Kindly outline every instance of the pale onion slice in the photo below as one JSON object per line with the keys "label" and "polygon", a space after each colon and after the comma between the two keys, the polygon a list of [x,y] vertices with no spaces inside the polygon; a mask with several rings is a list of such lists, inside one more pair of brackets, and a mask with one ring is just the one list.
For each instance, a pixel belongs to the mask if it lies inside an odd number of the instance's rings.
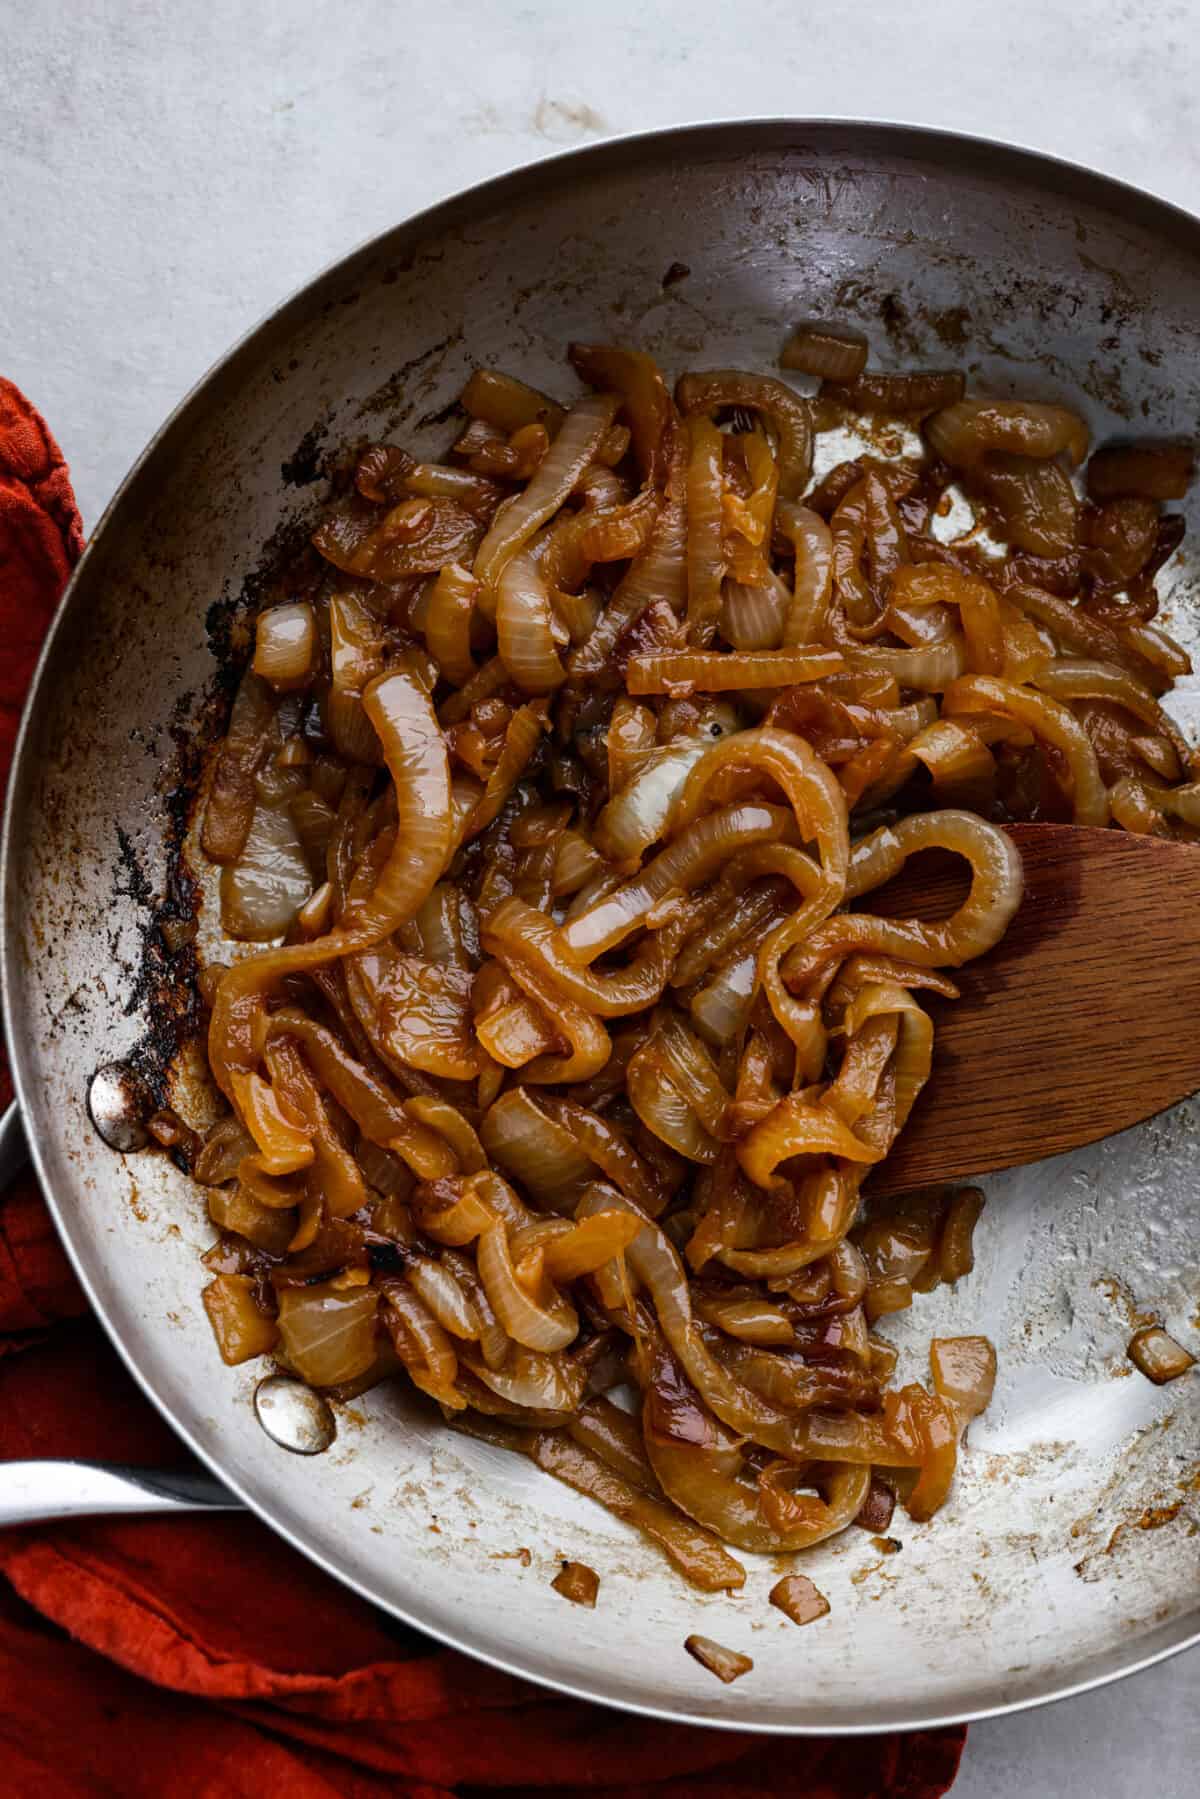
{"label": "pale onion slice", "polygon": [[255,673],[278,691],[303,686],[312,674],[316,648],[316,632],[313,608],[308,602],[299,601],[272,608],[260,614],[256,624],[256,645],[252,666]]}
{"label": "pale onion slice", "polygon": [[354,1380],[369,1368],[376,1355],[375,1326],[378,1296],[374,1288],[338,1289],[327,1285],[286,1288],[279,1293],[279,1331],[281,1346],[290,1364],[302,1379],[316,1387],[338,1386]]}
{"label": "pale onion slice", "polygon": [[240,858],[222,869],[220,884],[221,924],[226,934],[241,941],[269,942],[282,937],[314,889],[308,862],[289,809],[286,797],[280,804],[257,803]]}

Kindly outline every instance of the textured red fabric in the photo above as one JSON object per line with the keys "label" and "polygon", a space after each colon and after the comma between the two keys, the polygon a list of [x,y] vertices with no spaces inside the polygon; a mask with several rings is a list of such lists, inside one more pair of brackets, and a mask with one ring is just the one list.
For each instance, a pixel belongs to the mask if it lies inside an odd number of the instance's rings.
{"label": "textured red fabric", "polygon": [[[449,1799],[502,1791],[515,1797],[585,1791],[600,1799],[792,1795],[806,1799],[937,1799],[954,1781],[966,1731],[954,1730],[884,1738],[778,1742],[643,1721],[555,1697],[437,1647],[338,1587],[249,1517],[79,1523],[0,1535],[0,1740],[0,1788],[13,1799],[71,1799],[80,1794],[120,1795],[122,1799],[233,1799],[285,1792],[297,1799]],[[87,1310],[34,1184],[28,1180],[0,1197],[0,1458],[70,1456],[165,1464],[180,1459],[172,1434],[133,1385]],[[11,384],[0,381],[0,783],[7,779],[17,718],[44,631],[83,539],[65,464],[42,419]]]}

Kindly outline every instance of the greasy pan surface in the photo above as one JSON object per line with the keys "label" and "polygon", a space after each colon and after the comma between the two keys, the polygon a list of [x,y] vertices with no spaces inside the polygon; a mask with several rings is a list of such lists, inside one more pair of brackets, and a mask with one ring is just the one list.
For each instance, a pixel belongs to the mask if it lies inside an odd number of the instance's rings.
{"label": "greasy pan surface", "polygon": [[[832,1602],[831,1616],[801,1633],[765,1601],[778,1571],[754,1557],[740,1597],[698,1595],[610,1517],[524,1463],[448,1433],[404,1394],[381,1388],[344,1410],[335,1448],[312,1461],[287,1456],[262,1435],[249,1404],[255,1372],[221,1366],[200,1304],[198,1253],[212,1237],[199,1194],[161,1155],[115,1156],[92,1133],[83,1104],[89,1074],[145,1037],[154,983],[150,902],[164,890],[175,736],[199,723],[214,669],[205,615],[237,593],[279,528],[311,517],[323,493],[321,455],[372,438],[440,452],[454,428],[439,418],[478,361],[568,394],[567,339],[627,341],[655,352],[672,378],[684,366],[772,367],[789,323],[822,312],[863,324],[879,366],[959,363],[993,392],[1080,404],[1094,432],[1193,433],[1200,405],[1200,224],[1115,184],[1018,151],[902,128],[762,122],[690,129],[587,150],[493,182],[399,227],[322,276],[251,335],[185,402],[124,485],[79,567],[43,660],[23,735],[5,832],[4,967],[12,1060],[45,1189],[98,1311],[142,1383],[191,1446],[269,1522],[341,1580],[444,1640],[529,1677],[628,1708],[740,1728],[860,1731],[935,1723],[1038,1702],[1117,1675],[1182,1646],[1200,1631],[1200,1377],[1158,1390],[1131,1370],[1124,1354],[1134,1312],[1154,1313],[1194,1353],[1200,1346],[1200,1107],[1194,1102],[1077,1155],[990,1180],[973,1276],[927,1297],[892,1331],[922,1368],[929,1335],[984,1329],[1000,1352],[997,1398],[972,1435],[952,1499],[928,1526],[900,1525],[904,1551],[888,1557],[854,1529],[802,1561]],[[753,1674],[722,1688],[681,1647],[696,1629],[754,1656]],[[569,1607],[548,1584],[564,1554],[601,1572],[597,1610]],[[1177,573],[1163,622],[1191,642],[1200,613],[1186,569]]]}

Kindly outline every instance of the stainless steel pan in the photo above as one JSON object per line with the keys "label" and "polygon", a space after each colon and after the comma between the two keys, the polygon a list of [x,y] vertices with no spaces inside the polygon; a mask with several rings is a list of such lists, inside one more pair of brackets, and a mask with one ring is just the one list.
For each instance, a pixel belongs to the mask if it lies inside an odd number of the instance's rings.
{"label": "stainless steel pan", "polygon": [[[952,1501],[928,1527],[902,1526],[903,1552],[888,1557],[853,1529],[804,1563],[833,1603],[830,1618],[800,1633],[765,1602],[775,1569],[756,1565],[739,1599],[697,1596],[609,1517],[528,1466],[448,1435],[395,1391],[379,1390],[343,1410],[336,1444],[324,1457],[290,1458],[259,1430],[250,1402],[254,1373],[220,1366],[198,1299],[208,1227],[195,1191],[160,1155],[109,1152],[89,1125],[83,1099],[92,1070],[165,1026],[149,897],[162,894],[178,812],[171,733],[199,728],[213,667],[208,635],[275,533],[308,518],[322,494],[321,454],[372,436],[440,450],[450,429],[442,417],[474,362],[495,362],[553,390],[564,385],[562,347],[569,338],[631,340],[667,364],[771,366],[789,322],[814,312],[861,320],[883,365],[960,362],[993,390],[1082,402],[1094,429],[1193,433],[1200,410],[1200,222],[1112,182],[1017,150],[905,128],[788,122],[700,127],[604,145],[498,179],[404,224],[350,256],[280,308],[203,381],[144,454],[96,531],[49,638],[25,721],[8,810],[3,864],[6,1011],[17,1089],[46,1193],[96,1310],[143,1386],[196,1454],[292,1544],[367,1597],[453,1645],[563,1691],[667,1717],[772,1731],[863,1731],[935,1724],[1029,1705],[1112,1678],[1180,1648],[1200,1631],[1200,1375],[1158,1390],[1130,1370],[1124,1352],[1134,1312],[1153,1313],[1195,1350],[1200,1319],[1200,1111],[1195,1102],[1076,1156],[991,1180],[974,1276],[918,1305],[897,1331],[919,1365],[930,1333],[985,1328],[1001,1355],[997,1402],[977,1426]],[[721,1688],[681,1649],[693,1629],[753,1654],[753,1674]],[[603,1576],[595,1613],[567,1606],[548,1584],[562,1554],[591,1563]],[[1200,616],[1184,569],[1167,610],[1186,637]]]}

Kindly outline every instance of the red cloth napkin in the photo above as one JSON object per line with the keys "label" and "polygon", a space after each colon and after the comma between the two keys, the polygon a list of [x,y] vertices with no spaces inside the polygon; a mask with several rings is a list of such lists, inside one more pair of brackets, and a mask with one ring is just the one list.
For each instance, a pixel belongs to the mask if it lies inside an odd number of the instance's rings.
{"label": "red cloth napkin", "polygon": [[[955,1780],[965,1729],[867,1739],[773,1740],[649,1722],[560,1698],[438,1647],[341,1589],[248,1516],[60,1524],[0,1534],[0,1707],[0,1788],[13,1799],[119,1793],[125,1799],[288,1793],[298,1799],[369,1799],[398,1792],[416,1799],[586,1791],[600,1798],[790,1795],[805,1799],[937,1799]],[[32,1178],[0,1197],[0,1458],[69,1456],[164,1464],[181,1460],[179,1445],[122,1368],[87,1309]],[[83,542],[64,459],[38,413],[0,377],[0,784],[6,782],[19,712],[41,639]]]}

